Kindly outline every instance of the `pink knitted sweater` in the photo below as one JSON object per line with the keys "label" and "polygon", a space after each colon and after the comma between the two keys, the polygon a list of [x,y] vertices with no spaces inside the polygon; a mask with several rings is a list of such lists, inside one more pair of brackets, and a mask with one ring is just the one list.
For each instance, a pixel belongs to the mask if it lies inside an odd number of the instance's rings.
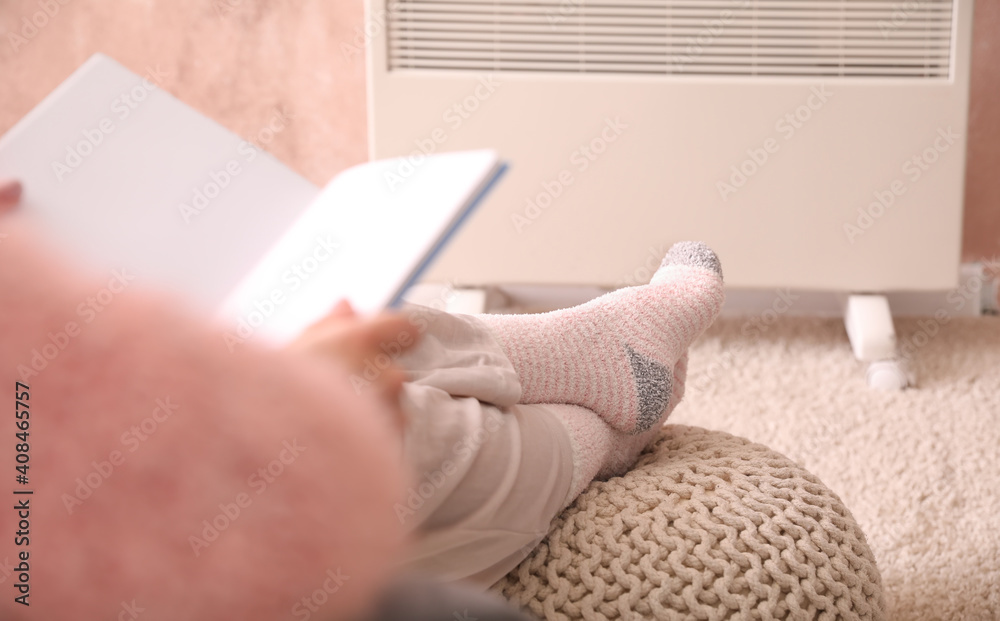
{"label": "pink knitted sweater", "polygon": [[[391,507],[403,486],[399,440],[381,403],[355,395],[343,370],[334,364],[247,345],[230,354],[218,329],[184,311],[175,301],[145,290],[127,271],[82,275],[61,254],[15,218],[0,219],[0,467],[4,508],[0,512],[1,619],[23,619],[262,620],[346,617],[364,608],[385,578],[404,538]],[[13,599],[27,594],[28,607]]]}

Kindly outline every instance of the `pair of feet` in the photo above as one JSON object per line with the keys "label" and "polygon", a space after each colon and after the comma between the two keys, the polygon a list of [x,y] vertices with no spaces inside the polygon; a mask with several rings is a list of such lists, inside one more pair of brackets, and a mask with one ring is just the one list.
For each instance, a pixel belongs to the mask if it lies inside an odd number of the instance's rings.
{"label": "pair of feet", "polygon": [[650,429],[675,407],[683,394],[687,349],[717,317],[724,299],[721,265],[716,255],[702,242],[680,242],[671,247],[649,285],[619,289],[579,306],[537,315],[487,315],[481,316],[512,363],[522,384],[521,404],[558,403],[582,406],[597,413],[609,426],[623,433],[638,434]]}

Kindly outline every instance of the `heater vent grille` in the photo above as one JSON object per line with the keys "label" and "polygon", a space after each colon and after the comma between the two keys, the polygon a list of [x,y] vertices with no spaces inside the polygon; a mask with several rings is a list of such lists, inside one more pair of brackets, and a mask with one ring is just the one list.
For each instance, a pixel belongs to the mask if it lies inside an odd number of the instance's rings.
{"label": "heater vent grille", "polygon": [[950,74],[954,0],[459,0],[386,0],[388,10],[380,16],[388,26],[388,62],[390,70],[414,69],[616,74],[842,77],[948,78]]}

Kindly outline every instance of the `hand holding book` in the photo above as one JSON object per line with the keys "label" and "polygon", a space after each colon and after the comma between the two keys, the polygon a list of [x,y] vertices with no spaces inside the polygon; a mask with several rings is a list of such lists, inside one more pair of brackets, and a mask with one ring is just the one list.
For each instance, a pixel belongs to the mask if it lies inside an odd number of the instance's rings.
{"label": "hand holding book", "polygon": [[[329,359],[335,359],[353,373],[365,373],[365,364],[383,353],[379,346],[384,342],[390,340],[401,343],[401,350],[410,349],[419,339],[420,331],[404,314],[384,312],[372,317],[361,317],[346,299],[340,301],[327,316],[313,324],[288,345],[289,350],[316,355]],[[399,405],[399,397],[406,374],[392,363],[385,368],[379,368],[379,374],[369,382],[375,393],[385,400],[395,416],[397,425],[401,428],[405,425],[405,416]],[[22,185],[16,180],[0,179],[0,215],[16,208],[23,190]]]}
{"label": "hand holding book", "polygon": [[[398,426],[401,430],[406,424],[405,414],[400,405],[399,397],[407,374],[392,361],[385,365],[376,365],[373,361],[388,355],[381,348],[388,342],[398,343],[401,351],[408,350],[418,342],[421,332],[417,325],[402,313],[386,312],[370,317],[359,316],[347,300],[341,300],[328,316],[309,327],[294,341],[288,345],[288,349],[335,359],[344,365],[354,378],[371,377],[364,375],[374,368],[379,372],[369,380],[364,380],[363,385],[382,397],[393,411]],[[361,385],[355,385],[355,390],[360,392]]]}

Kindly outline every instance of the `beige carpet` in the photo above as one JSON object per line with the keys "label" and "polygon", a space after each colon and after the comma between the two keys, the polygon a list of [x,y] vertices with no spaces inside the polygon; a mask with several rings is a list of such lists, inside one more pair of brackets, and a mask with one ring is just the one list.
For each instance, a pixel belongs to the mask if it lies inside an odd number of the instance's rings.
{"label": "beige carpet", "polygon": [[[883,578],[890,618],[894,621],[927,620],[1000,620],[1000,318],[952,319],[913,356],[912,367],[918,377],[918,387],[892,393],[872,391],[865,386],[864,366],[853,359],[841,320],[783,318],[762,334],[751,319],[721,319],[692,351],[688,395],[669,421],[727,431],[767,445],[802,464],[841,496],[867,534]],[[914,337],[921,328],[916,320],[896,320],[900,339]]]}

